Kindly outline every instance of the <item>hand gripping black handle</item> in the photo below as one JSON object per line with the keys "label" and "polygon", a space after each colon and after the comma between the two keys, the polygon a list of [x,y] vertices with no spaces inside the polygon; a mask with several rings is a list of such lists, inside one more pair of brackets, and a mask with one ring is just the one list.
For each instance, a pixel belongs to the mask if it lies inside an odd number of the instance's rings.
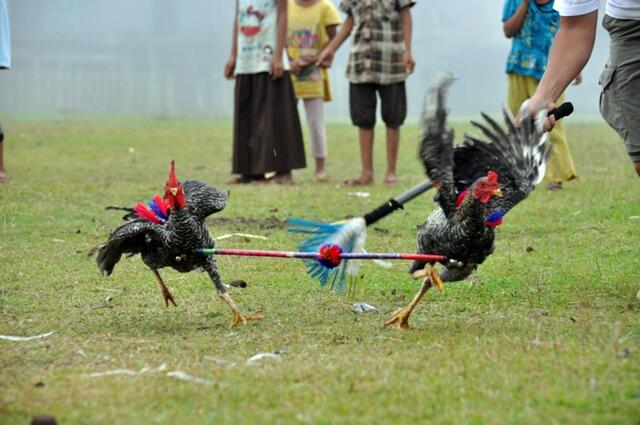
{"label": "hand gripping black handle", "polygon": [[558,107],[548,112],[548,116],[554,115],[552,116],[554,116],[556,120],[558,120],[564,117],[566,117],[572,114],[574,110],[574,108],[571,102],[566,102],[564,103]]}
{"label": "hand gripping black handle", "polygon": [[[398,209],[401,209],[405,203],[432,188],[433,184],[430,180],[426,180],[400,195],[389,200],[375,209],[364,215],[365,222],[367,226],[376,222]],[[566,102],[553,110],[549,111],[548,116],[553,115],[558,120],[571,114],[574,110],[573,106],[571,102]]]}

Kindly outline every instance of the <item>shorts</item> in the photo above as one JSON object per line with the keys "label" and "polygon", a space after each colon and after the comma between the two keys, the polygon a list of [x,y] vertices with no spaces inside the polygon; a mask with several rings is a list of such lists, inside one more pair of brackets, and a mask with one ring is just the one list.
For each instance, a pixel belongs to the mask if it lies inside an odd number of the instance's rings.
{"label": "shorts", "polygon": [[1,125],[0,126],[0,143],[2,143],[4,139],[4,135]]}
{"label": "shorts", "polygon": [[350,83],[350,112],[352,123],[359,128],[371,129],[375,126],[377,101],[376,92],[378,92],[381,102],[381,112],[382,118],[387,127],[393,129],[398,128],[403,124],[407,114],[407,105],[405,84],[404,81],[387,85],[383,85],[372,83]]}
{"label": "shorts", "polygon": [[600,76],[599,82],[601,86],[600,105],[601,114],[605,120],[620,136],[632,161],[640,161],[640,54],[640,20],[626,20],[618,19],[605,15],[602,26],[610,33],[610,57]]}

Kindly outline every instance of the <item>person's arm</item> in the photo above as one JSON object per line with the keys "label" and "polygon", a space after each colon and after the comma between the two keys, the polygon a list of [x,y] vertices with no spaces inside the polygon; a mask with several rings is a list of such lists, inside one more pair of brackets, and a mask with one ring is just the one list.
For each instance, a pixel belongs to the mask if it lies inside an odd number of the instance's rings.
{"label": "person's arm", "polygon": [[402,28],[405,49],[404,50],[403,60],[405,67],[407,73],[412,73],[415,68],[415,63],[414,59],[412,55],[412,17],[410,7],[405,7],[401,9],[400,16]]}
{"label": "person's arm", "polygon": [[526,18],[528,8],[530,0],[522,0],[518,7],[511,17],[503,21],[503,28],[504,34],[507,38],[511,38],[518,34],[523,25]]}
{"label": "person's arm", "polygon": [[354,26],[354,20],[352,15],[349,15],[345,20],[336,36],[332,39],[319,56],[316,65],[326,68],[330,67],[332,63],[336,50],[340,47],[349,36]]}
{"label": "person's arm", "polygon": [[[529,100],[530,111],[535,112],[554,103],[581,71],[589,60],[594,44],[597,25],[597,10],[584,15],[561,17],[559,30],[555,38],[550,52],[546,70],[534,94]],[[552,116],[549,121],[551,129],[556,123]]]}
{"label": "person's arm", "polygon": [[337,33],[337,29],[338,25],[336,24],[332,24],[334,25],[328,25],[325,27],[329,42],[329,43],[336,37]]}
{"label": "person's arm", "polygon": [[234,74],[236,60],[237,54],[237,44],[238,30],[237,26],[238,16],[238,3],[236,0],[236,11],[234,15],[234,19],[232,39],[232,45],[230,57],[225,65],[224,72],[224,76],[228,79],[232,79]]}
{"label": "person's arm", "polygon": [[[333,24],[325,26],[325,30],[327,34],[328,38],[328,42],[327,44],[331,42],[335,37],[337,33],[337,24]],[[315,64],[318,59],[319,55],[308,57],[303,61],[299,61],[298,64],[299,67],[302,68],[306,67],[312,64]]]}
{"label": "person's arm", "polygon": [[271,76],[273,80],[281,78],[284,72],[283,64],[282,60],[285,43],[287,32],[287,0],[277,0],[277,36],[275,50],[271,68]]}

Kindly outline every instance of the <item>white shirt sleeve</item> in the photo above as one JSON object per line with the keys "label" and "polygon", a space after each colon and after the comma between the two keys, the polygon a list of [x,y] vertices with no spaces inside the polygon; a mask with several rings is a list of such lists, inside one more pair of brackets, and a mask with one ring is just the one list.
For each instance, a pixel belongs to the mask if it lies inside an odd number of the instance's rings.
{"label": "white shirt sleeve", "polygon": [[554,4],[554,9],[558,11],[561,16],[574,16],[583,15],[594,11],[598,9],[600,5],[600,0],[556,0]]}

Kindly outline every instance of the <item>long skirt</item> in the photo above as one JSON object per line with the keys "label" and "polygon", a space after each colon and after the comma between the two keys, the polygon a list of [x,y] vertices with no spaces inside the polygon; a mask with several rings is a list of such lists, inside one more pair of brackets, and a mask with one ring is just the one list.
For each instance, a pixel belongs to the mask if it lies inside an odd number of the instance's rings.
{"label": "long skirt", "polygon": [[276,80],[272,80],[269,74],[265,72],[254,74],[241,74],[236,76],[232,173],[244,175],[259,175],[269,172],[283,172],[306,167],[303,139],[296,102],[289,72]]}

